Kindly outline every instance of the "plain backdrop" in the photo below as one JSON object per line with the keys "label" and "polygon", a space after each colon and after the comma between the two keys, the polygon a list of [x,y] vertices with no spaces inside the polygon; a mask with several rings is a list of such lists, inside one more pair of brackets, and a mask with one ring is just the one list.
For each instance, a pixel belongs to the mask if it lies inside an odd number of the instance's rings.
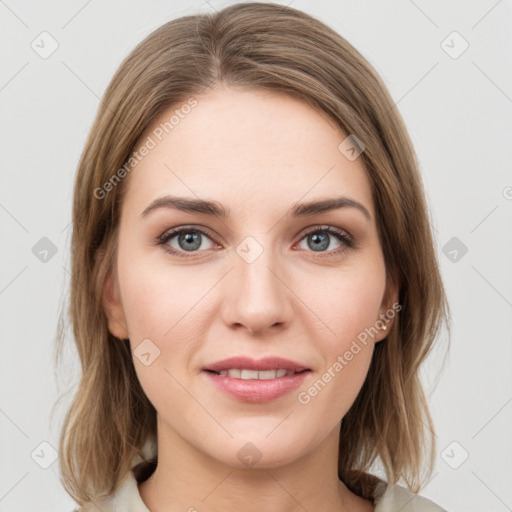
{"label": "plain backdrop", "polygon": [[[437,430],[438,447],[435,472],[420,492],[450,511],[512,511],[512,346],[511,341],[512,293],[512,4],[504,0],[429,2],[423,0],[359,1],[291,0],[290,5],[315,16],[331,26],[362,52],[384,79],[406,123],[418,153],[436,235],[436,244],[452,312],[452,339],[447,357],[442,348],[431,356],[423,374]],[[72,190],[76,166],[101,97],[116,68],[133,47],[158,26],[177,16],[217,10],[233,2],[215,1],[27,1],[0,0],[0,107],[1,166],[0,209],[1,236],[0,267],[1,348],[0,369],[0,511],[71,511],[75,505],[60,485],[58,463],[55,459],[58,435],[66,405],[54,408],[57,397],[73,387],[80,373],[75,353],[69,349],[66,376],[54,377],[53,351],[59,306],[67,297],[69,278],[69,251]]]}

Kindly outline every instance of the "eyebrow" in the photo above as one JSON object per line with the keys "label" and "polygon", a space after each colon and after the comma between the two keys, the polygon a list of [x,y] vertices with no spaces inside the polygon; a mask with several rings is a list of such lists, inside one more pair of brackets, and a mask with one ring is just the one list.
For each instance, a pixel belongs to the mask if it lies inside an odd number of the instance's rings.
{"label": "eyebrow", "polygon": [[[149,204],[141,214],[142,219],[147,217],[151,212],[162,208],[173,209],[184,212],[204,214],[214,216],[220,219],[227,219],[230,214],[230,209],[225,207],[216,201],[211,201],[193,198],[185,198],[168,195],[156,199]],[[371,221],[371,216],[367,208],[359,202],[353,199],[346,197],[335,197],[303,203],[295,203],[289,211],[289,215],[293,218],[305,217],[342,208],[353,208],[359,210],[367,219]]]}

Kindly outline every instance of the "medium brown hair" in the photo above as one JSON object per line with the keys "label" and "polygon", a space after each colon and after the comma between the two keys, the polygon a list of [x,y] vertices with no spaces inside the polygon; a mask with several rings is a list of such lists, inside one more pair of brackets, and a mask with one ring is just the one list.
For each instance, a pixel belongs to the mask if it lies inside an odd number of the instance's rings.
{"label": "medium brown hair", "polygon": [[[156,435],[156,412],[142,389],[135,371],[128,342],[110,334],[102,299],[105,280],[116,258],[120,211],[129,176],[117,181],[101,199],[93,192],[103,187],[129,158],[146,129],[161,112],[217,85],[269,90],[293,95],[328,114],[345,134],[353,134],[364,143],[363,162],[370,181],[388,279],[395,279],[399,286],[399,302],[402,307],[385,339],[376,345],[366,381],[341,424],[338,475],[353,491],[365,495],[366,473],[374,462],[381,462],[389,482],[394,483],[403,478],[416,493],[419,488],[423,463],[428,462],[427,475],[432,473],[435,450],[434,430],[419,376],[419,367],[427,356],[444,320],[448,320],[448,308],[436,257],[426,201],[416,156],[402,119],[383,82],[365,58],[340,35],[316,19],[296,9],[275,4],[247,3],[232,5],[216,13],[182,17],[166,23],[143,40],[120,65],[105,92],[79,162],[74,189],[69,316],[82,370],[76,393],[64,419],[59,446],[62,482],[67,492],[80,504],[112,492],[131,467],[134,456],[140,455],[146,468],[150,464],[142,450],[146,441]],[[62,350],[64,339],[62,328],[57,342],[57,359]]]}

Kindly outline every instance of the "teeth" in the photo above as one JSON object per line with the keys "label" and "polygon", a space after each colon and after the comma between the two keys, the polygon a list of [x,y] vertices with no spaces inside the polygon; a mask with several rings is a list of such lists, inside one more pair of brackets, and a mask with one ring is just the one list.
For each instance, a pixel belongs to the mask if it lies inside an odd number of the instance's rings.
{"label": "teeth", "polygon": [[[239,378],[240,378],[244,380],[254,379],[258,379],[259,377],[259,372],[256,370],[248,370],[242,369]],[[227,372],[230,377],[231,375],[230,374],[231,370]]]}
{"label": "teeth", "polygon": [[219,372],[219,376],[228,376],[232,378],[239,378],[245,380],[265,380],[277,378],[294,375],[296,373],[293,371],[289,371],[285,369],[269,370],[261,371],[245,369],[231,369],[227,370],[223,370]]}
{"label": "teeth", "polygon": [[268,370],[266,371],[258,371],[258,376],[257,378],[265,380],[266,379],[272,379],[277,377],[277,370]]}

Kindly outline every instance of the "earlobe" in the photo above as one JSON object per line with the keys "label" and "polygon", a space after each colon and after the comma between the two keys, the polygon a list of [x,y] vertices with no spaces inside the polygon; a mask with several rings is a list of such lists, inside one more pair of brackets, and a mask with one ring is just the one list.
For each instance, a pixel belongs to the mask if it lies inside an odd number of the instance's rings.
{"label": "earlobe", "polygon": [[106,278],[103,290],[103,305],[108,321],[108,327],[111,334],[120,339],[125,339],[129,338],[128,331],[120,296],[117,280],[111,271]]}
{"label": "earlobe", "polygon": [[390,326],[391,322],[386,322],[382,320],[380,318],[376,321],[375,325],[378,331],[378,332],[374,337],[374,343],[377,343],[384,340],[388,334],[390,329]]}
{"label": "earlobe", "polygon": [[399,291],[398,282],[394,273],[387,281],[386,289],[382,303],[380,313],[375,325],[379,331],[373,340],[376,342],[383,341],[389,333],[394,322],[394,318],[401,308],[397,309]]}

